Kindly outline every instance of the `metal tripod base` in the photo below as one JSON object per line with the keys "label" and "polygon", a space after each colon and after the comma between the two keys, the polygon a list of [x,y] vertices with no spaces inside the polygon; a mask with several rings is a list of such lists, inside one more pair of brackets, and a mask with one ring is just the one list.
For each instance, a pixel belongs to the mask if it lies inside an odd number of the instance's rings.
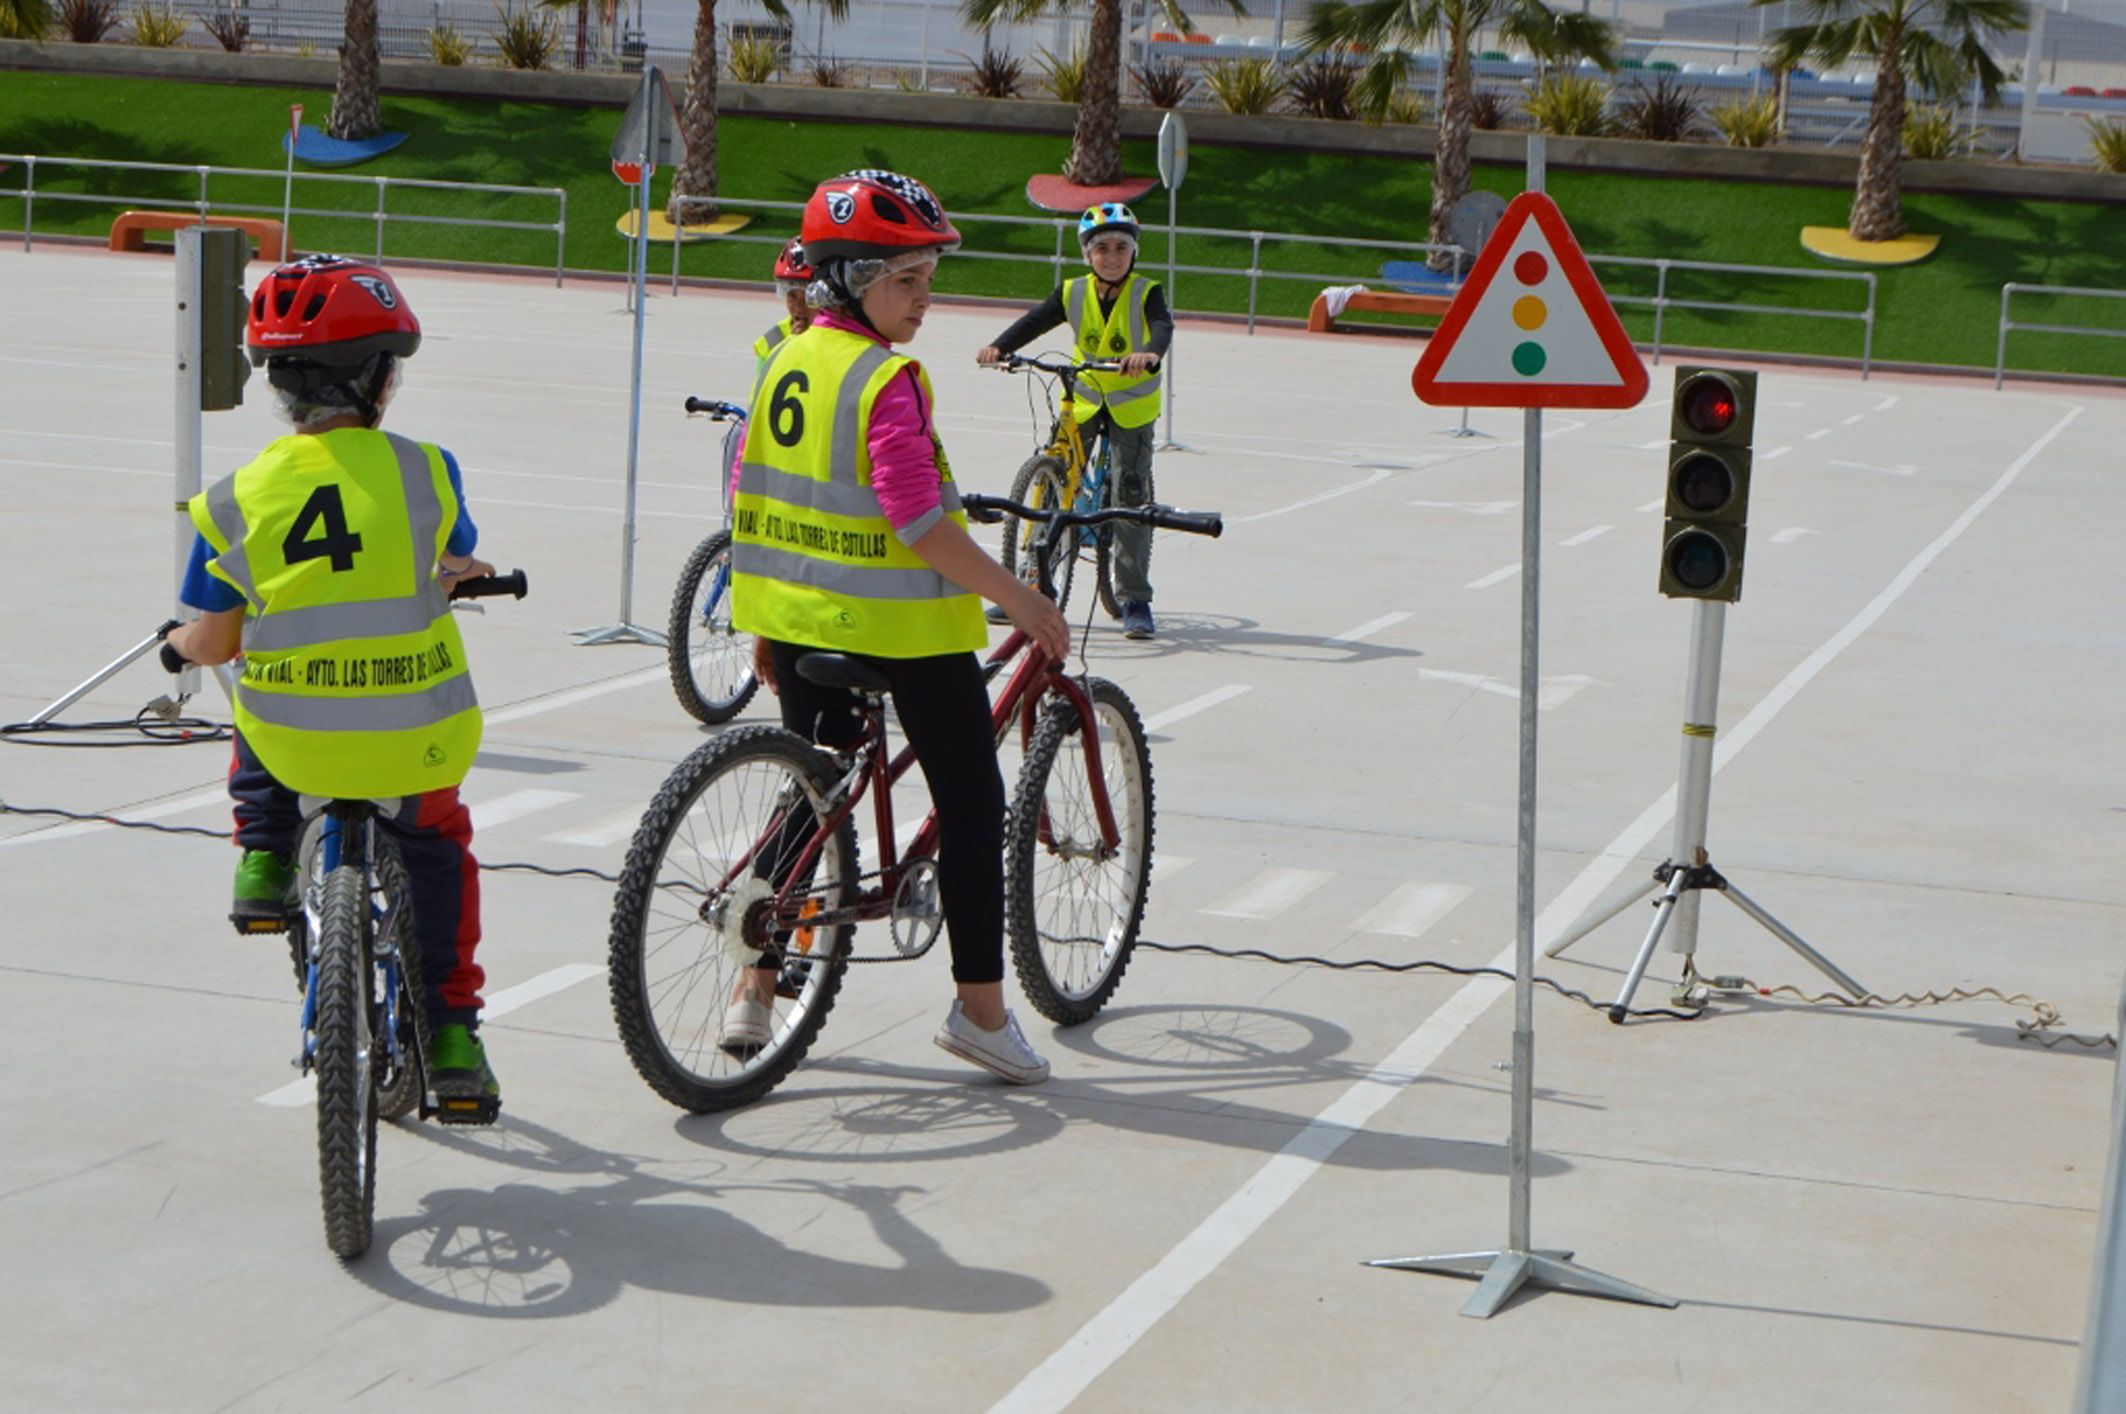
{"label": "metal tripod base", "polygon": [[1572,1263],[1570,1250],[1506,1250],[1372,1260],[1368,1266],[1480,1278],[1479,1283],[1459,1314],[1479,1319],[1491,1317],[1526,1283],[1574,1294],[1598,1296],[1673,1309],[1677,1300]]}
{"label": "metal tripod base", "polygon": [[660,648],[668,646],[669,640],[665,633],[624,622],[617,624],[572,631],[573,635],[581,640],[577,646],[596,646],[614,643],[638,643]]}

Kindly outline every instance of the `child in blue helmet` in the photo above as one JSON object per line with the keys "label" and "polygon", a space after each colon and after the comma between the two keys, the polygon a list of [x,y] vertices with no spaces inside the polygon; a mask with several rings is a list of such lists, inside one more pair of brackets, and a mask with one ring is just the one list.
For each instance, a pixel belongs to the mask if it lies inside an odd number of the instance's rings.
{"label": "child in blue helmet", "polygon": [[[1140,224],[1125,204],[1107,202],[1087,209],[1079,219],[1079,241],[1090,271],[1065,283],[976,354],[978,364],[990,365],[1061,325],[1073,325],[1079,358],[1119,361],[1121,373],[1085,375],[1080,386],[1091,395],[1078,405],[1087,438],[1109,431],[1116,504],[1137,506],[1148,500],[1161,386],[1160,364],[1172,340],[1172,319],[1159,284],[1135,270]],[[1126,638],[1149,639],[1155,632],[1148,575],[1150,527],[1125,522],[1114,527],[1116,586]]]}

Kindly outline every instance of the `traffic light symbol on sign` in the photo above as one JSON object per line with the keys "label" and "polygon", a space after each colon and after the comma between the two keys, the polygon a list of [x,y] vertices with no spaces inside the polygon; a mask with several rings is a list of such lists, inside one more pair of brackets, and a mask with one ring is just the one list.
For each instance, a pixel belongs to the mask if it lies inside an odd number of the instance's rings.
{"label": "traffic light symbol on sign", "polygon": [[1668,597],[1739,601],[1744,559],[1757,374],[1747,371],[1682,366],[1676,370],[1659,589]]}

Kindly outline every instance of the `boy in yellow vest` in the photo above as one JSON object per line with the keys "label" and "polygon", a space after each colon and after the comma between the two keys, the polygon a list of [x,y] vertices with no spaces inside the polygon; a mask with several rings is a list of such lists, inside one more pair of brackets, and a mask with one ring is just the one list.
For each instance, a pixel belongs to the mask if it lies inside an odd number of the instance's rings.
{"label": "boy in yellow vest", "polygon": [[[1074,325],[1079,358],[1120,361],[1121,373],[1086,373],[1079,386],[1091,396],[1077,405],[1088,442],[1104,428],[1109,429],[1115,504],[1135,507],[1146,503],[1153,459],[1156,421],[1161,405],[1159,365],[1172,340],[1172,319],[1158,283],[1135,271],[1140,225],[1128,207],[1119,202],[1089,207],[1079,220],[1079,240],[1091,273],[1068,281],[976,355],[978,364],[991,365],[1062,324]],[[1125,637],[1149,640],[1155,633],[1148,574],[1151,528],[1123,522],[1113,526],[1116,584]]]}
{"label": "boy in yellow vest", "polygon": [[[471,822],[457,792],[481,739],[481,717],[447,595],[458,578],[493,573],[473,552],[477,532],[463,505],[456,462],[442,449],[377,430],[406,358],[420,345],[420,326],[389,274],[376,267],[322,254],[278,267],[262,281],[251,303],[246,341],[295,431],[192,500],[188,509],[199,532],[180,598],[202,616],[170,632],[168,644],[190,662],[211,665],[245,657],[235,702],[235,756],[229,779],[242,855],[231,917],[241,931],[273,931],[294,901],[301,796],[378,800],[407,872],[432,1042],[428,1077],[440,1100],[478,1101],[482,1122],[499,1110],[499,1088],[476,1033],[484,974],[473,958],[480,937],[477,863],[470,852]],[[349,672],[346,665],[415,663],[415,672]]]}

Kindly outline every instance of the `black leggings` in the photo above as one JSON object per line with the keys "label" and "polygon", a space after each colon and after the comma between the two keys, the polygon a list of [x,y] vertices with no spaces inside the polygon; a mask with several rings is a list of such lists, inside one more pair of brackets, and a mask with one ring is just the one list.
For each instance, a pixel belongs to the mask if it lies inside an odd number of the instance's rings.
{"label": "black leggings", "polygon": [[[939,890],[956,983],[995,983],[1003,981],[1003,848],[1005,793],[991,729],[989,696],[978,657],[967,652],[934,657],[893,659],[849,654],[883,672],[889,679],[899,725],[915,753],[939,817]],[[808,740],[830,744],[851,740],[857,707],[853,693],[813,683],[797,673],[796,658],[817,649],[771,642],[783,725]]]}

